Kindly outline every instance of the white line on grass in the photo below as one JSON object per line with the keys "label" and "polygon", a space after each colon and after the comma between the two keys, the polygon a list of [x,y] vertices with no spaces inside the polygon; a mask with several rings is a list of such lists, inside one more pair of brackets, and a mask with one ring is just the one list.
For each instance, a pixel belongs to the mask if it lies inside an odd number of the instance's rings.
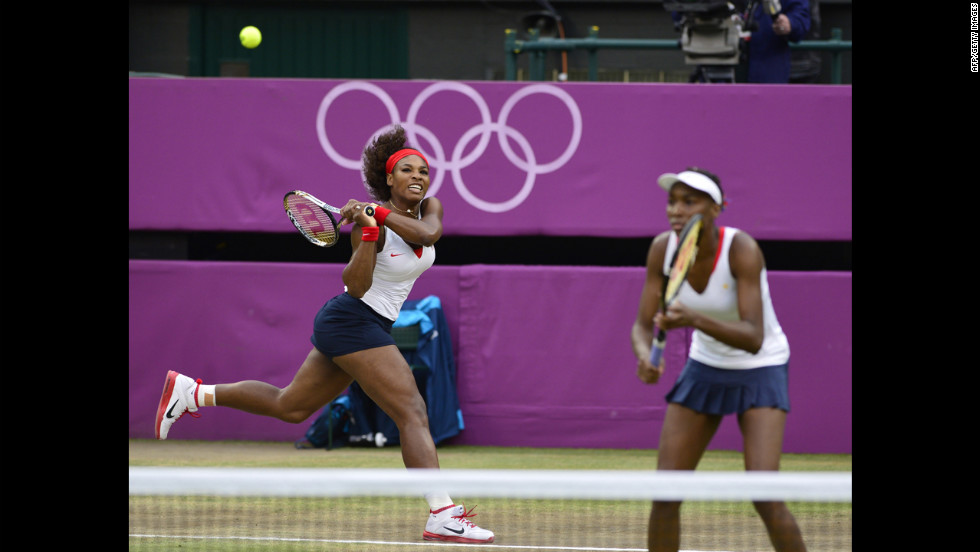
{"label": "white line on grass", "polygon": [[[368,544],[398,546],[413,546],[454,547],[465,548],[469,550],[488,549],[541,550],[607,552],[646,552],[645,548],[572,547],[566,546],[543,546],[491,544],[472,544],[429,542],[408,542],[386,541],[356,540],[285,538],[230,537],[169,535],[130,534],[130,538],[195,539],[270,541],[275,542],[312,542],[338,544]],[[697,552],[699,551],[683,550],[679,552]]]}

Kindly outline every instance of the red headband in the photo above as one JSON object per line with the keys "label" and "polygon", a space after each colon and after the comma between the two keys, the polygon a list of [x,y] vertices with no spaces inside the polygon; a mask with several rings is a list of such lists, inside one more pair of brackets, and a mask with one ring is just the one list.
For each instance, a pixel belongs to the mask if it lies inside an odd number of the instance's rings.
{"label": "red headband", "polygon": [[427,167],[429,165],[427,159],[419,151],[409,148],[397,151],[389,157],[386,163],[386,173],[390,174],[392,171],[397,161],[409,155],[417,155],[422,158]]}

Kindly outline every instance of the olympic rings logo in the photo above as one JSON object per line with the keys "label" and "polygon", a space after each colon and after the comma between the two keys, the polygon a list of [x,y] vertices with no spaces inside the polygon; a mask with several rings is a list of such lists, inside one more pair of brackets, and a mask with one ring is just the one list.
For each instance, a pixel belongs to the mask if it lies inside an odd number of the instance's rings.
{"label": "olympic rings logo", "polygon": [[[553,172],[564,166],[578,148],[582,133],[582,117],[578,106],[568,93],[557,87],[545,84],[535,84],[520,88],[509,97],[502,107],[496,121],[492,119],[488,105],[482,96],[472,87],[458,82],[438,82],[427,87],[414,99],[403,122],[392,98],[380,86],[362,81],[349,81],[334,87],[322,100],[317,113],[316,130],[321,147],[332,160],[342,167],[361,171],[361,158],[345,158],[330,143],[325,126],[326,115],[332,103],[343,94],[356,90],[370,93],[380,100],[387,112],[392,124],[402,124],[410,144],[419,144],[419,137],[423,137],[433,150],[426,155],[436,173],[430,184],[428,195],[436,195],[447,173],[452,175],[454,186],[461,197],[471,205],[485,212],[497,213],[509,211],[522,203],[532,191],[537,175]],[[528,140],[517,130],[507,125],[508,117],[517,103],[533,94],[546,94],[558,98],[567,108],[572,118],[573,128],[571,138],[563,152],[557,158],[546,163],[538,163]],[[502,202],[489,202],[478,197],[465,185],[461,172],[483,155],[494,132],[505,156],[512,164],[527,173],[522,187],[514,197]],[[481,122],[464,132],[448,157],[442,144],[434,133],[417,121],[418,114],[423,104],[434,94],[443,91],[457,92],[472,100],[479,111]],[[386,126],[372,133],[365,145],[390,127]],[[468,154],[464,155],[465,148],[478,137],[476,147]],[[518,145],[523,157],[514,152],[508,138]]]}

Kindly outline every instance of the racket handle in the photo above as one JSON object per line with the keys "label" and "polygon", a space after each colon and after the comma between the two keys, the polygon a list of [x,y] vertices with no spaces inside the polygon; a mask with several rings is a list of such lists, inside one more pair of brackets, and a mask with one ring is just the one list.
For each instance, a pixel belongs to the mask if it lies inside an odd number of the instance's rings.
{"label": "racket handle", "polygon": [[372,216],[373,217],[375,213],[375,211],[374,207],[369,205],[365,208],[365,212],[368,216]]}
{"label": "racket handle", "polygon": [[655,367],[659,366],[663,356],[665,345],[665,339],[666,335],[664,331],[661,330],[654,341],[650,357],[651,364]]}

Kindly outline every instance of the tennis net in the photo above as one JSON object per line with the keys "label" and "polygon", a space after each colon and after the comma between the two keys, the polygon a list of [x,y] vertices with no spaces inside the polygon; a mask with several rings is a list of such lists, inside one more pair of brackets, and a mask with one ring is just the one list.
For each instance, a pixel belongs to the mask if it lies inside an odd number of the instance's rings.
{"label": "tennis net", "polygon": [[[787,501],[810,551],[851,551],[851,472],[681,472],[570,470],[445,470],[276,468],[129,467],[129,550],[305,550],[392,552],[450,546],[466,549],[644,551],[651,500],[681,501],[681,549],[693,551],[740,551],[773,550],[763,524],[753,507],[753,501]],[[478,513],[473,522],[496,533],[495,543],[486,545],[430,543],[420,537],[429,511],[422,495],[431,490],[446,490],[453,499]]]}

